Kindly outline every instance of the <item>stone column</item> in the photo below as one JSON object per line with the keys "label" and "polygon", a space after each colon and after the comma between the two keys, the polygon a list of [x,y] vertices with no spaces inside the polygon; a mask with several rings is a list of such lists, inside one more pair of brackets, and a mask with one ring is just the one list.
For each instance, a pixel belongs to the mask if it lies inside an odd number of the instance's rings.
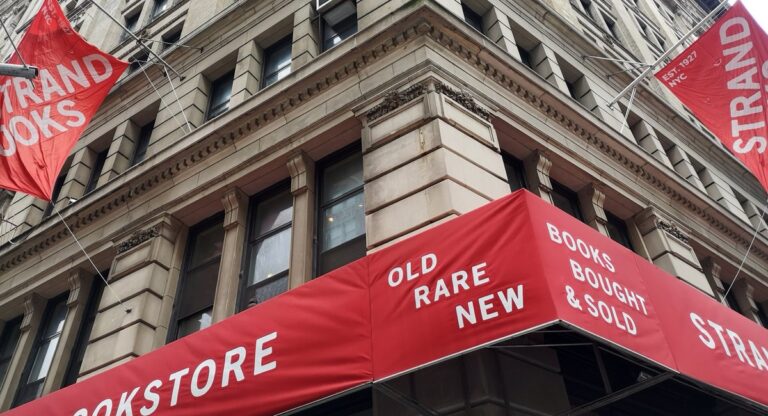
{"label": "stone column", "polygon": [[141,127],[136,125],[130,118],[118,126],[111,141],[106,160],[97,184],[99,188],[129,168],[134,155],[136,143],[139,138]]}
{"label": "stone column", "polygon": [[517,60],[520,61],[520,54],[510,25],[508,16],[503,13],[497,6],[491,6],[490,10],[483,16],[483,25],[484,33],[495,43]]}
{"label": "stone column", "polygon": [[[161,215],[144,225],[140,230],[118,237],[114,242],[117,252],[110,269],[109,281],[112,289],[106,291],[100,302],[91,335],[91,339],[82,364],[81,375],[91,375],[109,368],[126,362],[155,348],[155,331],[160,327],[167,328],[167,322],[160,320],[166,286],[170,278],[174,264],[174,256],[181,224],[169,215]],[[118,303],[115,295],[122,300],[122,304]]]}
{"label": "stone column", "polygon": [[493,126],[488,121],[489,114],[468,95],[438,82],[429,81],[424,84],[415,84],[401,91],[388,94],[383,101],[362,115],[363,171],[365,186],[366,235],[368,248],[373,249],[401,237],[471,210],[489,201],[509,193],[504,167]]}
{"label": "stone column", "polygon": [[524,160],[524,165],[526,180],[530,187],[530,191],[539,196],[547,202],[553,204],[552,191],[552,185],[549,175],[552,164],[544,152],[536,150]]}
{"label": "stone column", "polygon": [[308,3],[298,9],[294,14],[294,23],[292,39],[292,57],[291,68],[292,72],[305,65],[317,56],[320,52],[317,30],[317,23],[314,18],[314,7],[312,3]]}
{"label": "stone column", "polygon": [[293,196],[293,210],[290,263],[289,270],[289,288],[293,289],[310,280],[313,275],[313,257],[314,253],[313,240],[316,214],[315,209],[316,198],[315,193],[315,163],[309,156],[302,152],[291,158],[288,163],[288,167],[291,177],[291,192]]}
{"label": "stone column", "polygon": [[65,322],[60,337],[59,344],[55,352],[50,370],[43,389],[43,394],[47,394],[58,389],[62,385],[71,357],[71,353],[75,347],[92,286],[91,281],[92,277],[79,269],[71,272],[67,278],[69,289],[67,303],[68,309]]}
{"label": "stone column", "polygon": [[540,43],[530,51],[532,69],[550,83],[566,94],[570,93],[561,69],[557,60],[557,56],[553,50],[543,43]]}
{"label": "stone column", "polygon": [[710,197],[732,214],[748,223],[750,222],[749,218],[745,212],[741,204],[738,200],[732,188],[720,177],[709,169],[706,168],[701,171],[700,176],[701,181]]}
{"label": "stone column", "polygon": [[[168,146],[187,134],[187,126],[181,113],[179,103],[173,98],[164,99],[164,105],[161,101],[150,143],[148,153],[157,153],[158,149]],[[208,97],[210,89],[210,83],[201,72],[187,79],[179,85],[175,85],[181,106],[193,129],[204,123],[208,105]],[[164,87],[161,91],[170,93],[170,87]]]}
{"label": "stone column", "polygon": [[696,187],[705,192],[706,190],[686,153],[678,146],[676,145],[669,149],[668,156],[676,172],[687,181]]}
{"label": "stone column", "polygon": [[24,303],[24,316],[20,328],[20,337],[15,351],[6,371],[6,377],[0,389],[0,410],[6,410],[10,408],[21,380],[22,374],[29,359],[42,321],[46,305],[47,300],[34,293],[25,298]]}
{"label": "stone column", "polygon": [[222,199],[225,215],[223,223],[224,231],[224,236],[219,270],[213,309],[213,323],[218,322],[234,314],[237,307],[237,297],[240,284],[240,274],[247,229],[248,196],[239,189],[235,188],[225,193]]}
{"label": "stone column", "polygon": [[263,52],[255,40],[250,40],[246,44],[239,48],[230,101],[230,107],[234,107],[253,95],[259,90],[260,86],[262,71]]}
{"label": "stone column", "polygon": [[584,218],[584,222],[586,223],[604,235],[610,237],[607,225],[608,221],[603,206],[606,196],[595,184],[590,184],[579,191],[578,195],[580,207]]}
{"label": "stone column", "polygon": [[86,146],[76,152],[73,157],[71,167],[67,170],[65,179],[56,202],[59,211],[69,205],[69,198],[78,199],[83,196],[97,158],[97,154]]}
{"label": "stone column", "polygon": [[639,145],[647,152],[656,159],[668,167],[673,168],[673,166],[668,157],[653,127],[644,120],[641,119],[631,127],[632,134]]}
{"label": "stone column", "polygon": [[688,232],[679,225],[667,220],[655,207],[649,207],[635,216],[635,220],[641,234],[649,255],[653,263],[668,272],[711,296],[715,295],[689,242]]}

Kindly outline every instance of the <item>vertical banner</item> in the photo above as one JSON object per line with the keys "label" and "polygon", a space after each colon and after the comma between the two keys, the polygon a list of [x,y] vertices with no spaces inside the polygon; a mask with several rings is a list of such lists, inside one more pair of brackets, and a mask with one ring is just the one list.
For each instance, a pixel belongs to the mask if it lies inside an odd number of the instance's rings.
{"label": "vertical banner", "polygon": [[768,161],[766,153],[768,149],[768,111],[766,97],[768,86],[768,37],[741,2],[737,2],[704,34],[688,48],[657,73],[656,77],[692,111],[758,179],[764,188],[768,191]]}
{"label": "vertical banner", "polygon": [[534,196],[524,191],[489,204],[368,256],[370,263],[371,309],[374,376],[377,380],[442,359],[479,346],[552,322],[557,319],[544,276],[541,271],[531,231],[527,204]]}
{"label": "vertical banner", "polygon": [[[100,51],[75,33],[56,0],[45,0],[17,48],[27,64],[38,67],[40,75],[32,80],[16,77],[0,77],[0,187],[33,195],[50,201],[54,183],[72,148],[114,84],[126,68],[128,64]],[[22,64],[18,55],[13,55],[8,63]]]}

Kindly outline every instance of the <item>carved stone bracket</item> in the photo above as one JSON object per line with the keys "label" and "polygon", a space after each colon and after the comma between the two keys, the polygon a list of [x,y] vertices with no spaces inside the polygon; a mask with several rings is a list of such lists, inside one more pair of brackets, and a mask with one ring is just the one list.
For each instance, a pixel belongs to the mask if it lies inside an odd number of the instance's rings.
{"label": "carved stone bracket", "polygon": [[133,233],[127,240],[120,243],[116,246],[117,254],[123,253],[135,247],[144,242],[156,237],[160,235],[159,227],[156,225],[144,230],[139,230]]}
{"label": "carved stone bracket", "polygon": [[427,92],[426,86],[422,84],[415,84],[402,91],[392,91],[386,94],[382,102],[371,109],[366,116],[368,122],[372,122],[381,117],[407,103],[423,95]]}
{"label": "carved stone bracket", "polygon": [[41,300],[39,295],[32,293],[24,299],[23,305],[24,309],[24,313],[20,328],[21,331],[24,332],[28,331],[31,327],[33,319],[36,309],[41,307]]}
{"label": "carved stone bracket", "polygon": [[435,86],[436,92],[444,95],[455,101],[463,107],[479,117],[487,121],[490,121],[490,112],[479,106],[471,95],[462,91],[457,91],[441,83],[436,83]]}
{"label": "carved stone bracket", "polygon": [[71,308],[77,305],[82,285],[82,277],[78,271],[69,275],[67,279],[69,287],[69,290],[67,302],[67,306]]}

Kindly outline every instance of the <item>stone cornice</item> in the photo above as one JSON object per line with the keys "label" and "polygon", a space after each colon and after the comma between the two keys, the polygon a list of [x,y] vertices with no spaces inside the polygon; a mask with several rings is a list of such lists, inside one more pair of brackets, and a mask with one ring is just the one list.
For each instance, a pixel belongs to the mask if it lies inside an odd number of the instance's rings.
{"label": "stone cornice", "polygon": [[[494,82],[571,133],[678,203],[739,244],[747,245],[746,235],[751,231],[731,220],[715,202],[698,199],[676,179],[666,175],[651,157],[628,147],[626,141],[611,132],[600,120],[590,114],[576,112],[576,116],[565,115],[559,108],[576,106],[553,95],[529,90],[518,81],[518,77],[533,82],[543,82],[506,62],[509,58],[495,50],[495,46],[467,48],[472,40],[461,34],[451,16],[428,3],[399,12],[404,14],[394,34],[386,31],[334,51],[293,74],[293,85],[288,79],[283,90],[266,90],[252,97],[220,118],[199,128],[146,161],[154,164],[131,170],[90,195],[67,208],[64,214],[74,232],[82,229],[153,190],[168,183],[175,177],[231,145],[235,142],[291,112],[340,82],[356,74],[403,44],[425,36],[444,47],[485,75],[486,82]],[[6,273],[18,265],[34,257],[69,235],[59,221],[47,221],[34,229],[27,240],[15,246],[6,245],[0,249],[3,260],[0,264],[0,273]],[[764,260],[768,259],[763,238],[754,251]],[[590,133],[590,125],[600,127],[600,133]],[[516,73],[515,80],[509,77],[510,70]],[[371,102],[382,97],[369,97]],[[372,29],[381,30],[375,24]]]}

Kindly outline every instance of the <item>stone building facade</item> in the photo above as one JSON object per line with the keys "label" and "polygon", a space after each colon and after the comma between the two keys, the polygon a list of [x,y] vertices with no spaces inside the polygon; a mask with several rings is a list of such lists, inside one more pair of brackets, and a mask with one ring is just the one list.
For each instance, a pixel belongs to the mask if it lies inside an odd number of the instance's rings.
{"label": "stone building facade", "polygon": [[[653,62],[707,13],[708,2],[644,0],[335,0],[319,8],[310,0],[96,0],[171,65],[181,78],[161,66],[136,42],[86,0],[62,1],[77,31],[100,48],[133,62],[77,143],[56,184],[54,203],[110,284],[107,289],[48,203],[24,194],[2,193],[0,237],[0,411],[119,365],[362,256],[524,187],[748,318],[768,327],[768,232],[762,212],[767,197],[754,177],[654,79],[643,83],[625,121],[626,97],[614,109],[606,106],[640,71],[622,62]],[[559,414],[607,393],[577,376],[598,357],[545,347],[503,354],[487,349],[395,380],[389,396],[362,390],[324,414],[433,414],[446,415]],[[652,392],[657,399],[614,402],[616,414],[653,414],[651,410],[680,411],[678,396],[717,415],[753,414],[749,407],[736,399],[683,386],[664,386]],[[34,0],[22,12],[15,1],[4,3],[19,37],[41,2]],[[732,290],[723,300],[756,229],[761,230]],[[508,376],[525,373],[529,384]]]}

